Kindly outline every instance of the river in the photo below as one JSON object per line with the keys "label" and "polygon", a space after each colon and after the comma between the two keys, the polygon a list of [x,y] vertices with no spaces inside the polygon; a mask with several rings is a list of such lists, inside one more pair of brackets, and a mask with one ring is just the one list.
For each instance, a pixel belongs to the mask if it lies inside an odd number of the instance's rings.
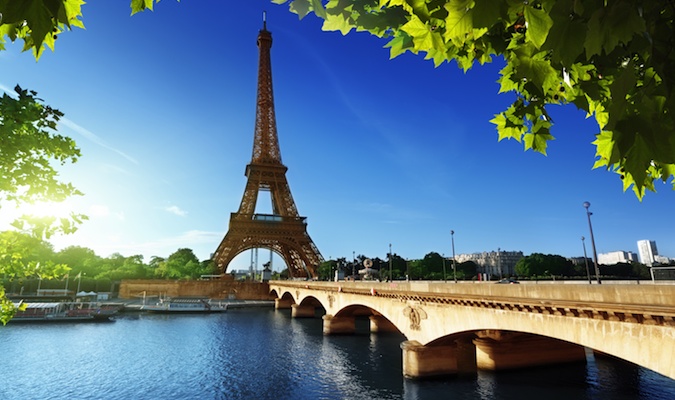
{"label": "river", "polygon": [[400,344],[405,338],[397,334],[369,334],[367,320],[357,322],[357,335],[324,337],[320,319],[292,319],[288,310],[249,309],[229,311],[223,314],[189,315],[122,314],[112,323],[10,324],[0,328],[0,355],[2,362],[0,381],[0,400],[62,399],[133,399],[137,400],[200,399],[312,400],[317,399],[546,399],[655,399],[672,400],[675,396],[675,381],[645,369],[611,359],[590,357],[587,363],[501,373],[479,372],[474,378],[410,381],[402,377]]}

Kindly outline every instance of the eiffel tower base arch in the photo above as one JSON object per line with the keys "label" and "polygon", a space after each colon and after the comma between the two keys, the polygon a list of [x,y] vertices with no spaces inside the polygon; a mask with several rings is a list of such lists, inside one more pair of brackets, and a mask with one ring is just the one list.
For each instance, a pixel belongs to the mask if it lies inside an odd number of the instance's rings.
{"label": "eiffel tower base arch", "polygon": [[317,278],[317,267],[324,261],[319,252],[306,231],[306,224],[303,217],[282,217],[273,215],[257,214],[248,217],[234,213],[231,218],[229,230],[214,255],[214,261],[221,272],[225,273],[229,264],[236,256],[245,251],[257,248],[269,249],[281,256],[288,268],[290,276],[296,278]]}

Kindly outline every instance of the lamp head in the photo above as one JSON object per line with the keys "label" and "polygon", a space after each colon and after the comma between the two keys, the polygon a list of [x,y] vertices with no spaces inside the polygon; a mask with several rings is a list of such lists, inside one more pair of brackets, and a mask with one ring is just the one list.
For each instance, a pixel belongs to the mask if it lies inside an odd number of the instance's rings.
{"label": "lamp head", "polygon": [[583,207],[587,209],[590,207],[590,203],[587,201],[583,203]]}

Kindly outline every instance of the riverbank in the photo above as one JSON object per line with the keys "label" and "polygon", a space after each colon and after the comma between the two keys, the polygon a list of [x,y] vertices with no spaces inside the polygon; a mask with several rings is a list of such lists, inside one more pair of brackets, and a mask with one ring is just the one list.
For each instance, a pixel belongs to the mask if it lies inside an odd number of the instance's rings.
{"label": "riverbank", "polygon": [[[212,299],[211,302],[217,304],[227,305],[227,309],[237,309],[260,308],[274,308],[275,301],[271,300],[242,300],[230,299],[226,300]],[[120,313],[129,312],[145,312],[147,311],[142,309],[144,304],[142,298],[141,300],[137,299],[120,299],[119,303],[121,307],[119,311]]]}

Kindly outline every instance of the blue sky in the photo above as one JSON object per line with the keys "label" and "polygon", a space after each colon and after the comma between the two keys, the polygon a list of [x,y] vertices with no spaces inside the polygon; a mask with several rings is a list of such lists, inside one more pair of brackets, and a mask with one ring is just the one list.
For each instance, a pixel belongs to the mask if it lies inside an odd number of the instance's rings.
{"label": "blue sky", "polygon": [[[153,11],[130,16],[128,2],[93,1],[83,6],[85,29],[61,34],[54,53],[46,51],[38,63],[16,43],[0,54],[0,86],[7,91],[17,84],[36,91],[46,103],[66,113],[59,132],[74,138],[84,153],[79,162],[61,169],[61,176],[86,194],[67,205],[91,217],[76,234],[51,240],[57,249],[70,245],[88,246],[104,257],[116,252],[126,255],[167,256],[181,247],[192,248],[200,259],[206,259],[216,249],[227,229],[230,213],[237,211],[246,182],[245,168],[251,158],[255,116],[258,55],[256,39],[266,9],[268,29],[273,34],[272,63],[278,135],[289,184],[300,214],[307,217],[309,234],[325,258],[351,257],[353,253],[385,258],[391,243],[393,252],[407,259],[420,258],[432,251],[452,255],[450,230],[454,230],[456,254],[502,250],[582,256],[581,236],[590,237],[583,202],[589,200],[598,253],[622,250],[637,252],[637,240],[655,240],[660,254],[675,258],[675,193],[668,184],[661,184],[641,202],[630,192],[625,194],[617,176],[604,170],[593,170],[596,123],[571,106],[551,108],[555,124],[547,156],[523,150],[522,144],[512,141],[498,142],[496,130],[489,120],[514,100],[511,94],[497,94],[499,64],[476,66],[465,74],[453,64],[436,68],[422,57],[409,54],[390,60],[384,41],[364,33],[322,32],[321,21],[312,14],[301,21],[284,6],[264,0],[230,2],[204,1],[160,2]],[[245,252],[230,265],[230,269],[247,268],[251,257]]]}

